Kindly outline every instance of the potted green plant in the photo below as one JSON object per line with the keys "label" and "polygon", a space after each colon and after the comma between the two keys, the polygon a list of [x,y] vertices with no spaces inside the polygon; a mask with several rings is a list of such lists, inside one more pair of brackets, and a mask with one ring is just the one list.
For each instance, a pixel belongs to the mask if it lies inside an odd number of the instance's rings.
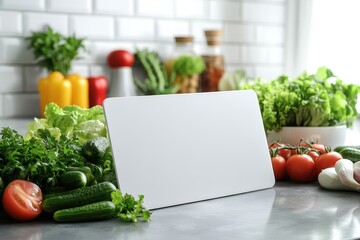
{"label": "potted green plant", "polygon": [[305,72],[292,79],[288,75],[283,75],[271,81],[267,82],[258,79],[250,83],[246,83],[242,85],[238,85],[238,89],[253,89],[257,94],[263,119],[264,127],[267,132],[269,141],[275,141],[280,140],[290,144],[296,144],[301,138],[308,141],[318,141],[333,147],[345,143],[346,128],[351,126],[358,116],[356,107],[358,95],[360,92],[360,86],[353,84],[346,84],[332,73],[332,71],[325,67],[320,67],[316,74],[309,74]]}

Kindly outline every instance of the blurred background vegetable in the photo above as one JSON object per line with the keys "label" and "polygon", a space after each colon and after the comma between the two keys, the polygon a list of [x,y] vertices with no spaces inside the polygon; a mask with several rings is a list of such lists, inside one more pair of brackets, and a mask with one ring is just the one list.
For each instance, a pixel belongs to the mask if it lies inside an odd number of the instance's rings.
{"label": "blurred background vegetable", "polygon": [[202,73],[205,68],[204,60],[200,56],[192,55],[182,55],[175,59],[172,67],[172,71],[176,74],[174,85],[177,85],[179,88],[178,93],[194,93],[198,91],[199,85],[199,74]]}
{"label": "blurred background vegetable", "polygon": [[174,85],[174,74],[172,74],[168,77],[166,73],[165,67],[156,53],[145,49],[142,50],[137,50],[135,54],[136,61],[140,64],[146,73],[146,79],[142,80],[135,78],[135,83],[137,87],[142,93],[146,95],[169,94],[176,93],[179,87]]}
{"label": "blurred background vegetable", "polygon": [[44,31],[36,32],[32,32],[31,36],[25,38],[30,42],[28,48],[32,49],[35,59],[38,65],[46,68],[50,72],[54,71],[58,71],[65,75],[68,74],[71,68],[72,61],[78,58],[80,50],[85,50],[85,47],[83,43],[84,39],[78,38],[74,35],[66,37],[59,33],[54,31],[50,26],[46,26]]}
{"label": "blurred background vegetable", "polygon": [[253,82],[239,85],[236,89],[252,89],[256,91],[258,97],[263,119],[264,125],[267,131],[278,131],[285,126],[310,126],[314,127],[344,125],[351,126],[356,119],[358,115],[356,107],[358,95],[360,92],[360,86],[353,84],[345,84],[328,69],[325,67],[320,67],[316,74],[309,74],[305,72],[293,79],[286,75],[283,75],[269,82],[265,82],[260,79],[258,79]]}
{"label": "blurred background vegetable", "polygon": [[88,79],[89,89],[89,107],[92,107],[98,105],[102,106],[102,104],[104,100],[107,96],[108,84],[108,79],[104,76],[91,76],[86,79]]}

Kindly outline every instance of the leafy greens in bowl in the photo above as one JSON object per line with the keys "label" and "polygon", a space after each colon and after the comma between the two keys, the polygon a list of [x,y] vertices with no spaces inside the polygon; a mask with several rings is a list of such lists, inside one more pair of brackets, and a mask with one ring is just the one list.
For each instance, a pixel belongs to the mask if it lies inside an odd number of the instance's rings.
{"label": "leafy greens in bowl", "polygon": [[278,78],[268,82],[265,82],[260,79],[239,85],[237,89],[252,89],[257,93],[265,129],[268,131],[280,131],[283,126],[308,126],[315,127],[344,125],[351,126],[357,117],[358,113],[356,107],[358,95],[360,92],[360,86],[353,84],[346,84],[338,78],[327,67],[320,67],[316,74],[309,74],[305,72],[295,78],[292,79],[286,75],[279,76]]}

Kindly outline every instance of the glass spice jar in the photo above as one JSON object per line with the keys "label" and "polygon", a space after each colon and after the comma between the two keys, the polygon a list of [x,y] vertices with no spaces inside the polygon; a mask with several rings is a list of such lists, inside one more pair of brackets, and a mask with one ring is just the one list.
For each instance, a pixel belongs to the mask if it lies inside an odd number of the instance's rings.
{"label": "glass spice jar", "polygon": [[[170,55],[165,64],[165,68],[168,76],[171,74],[174,62],[181,56],[197,56],[193,46],[193,42],[194,38],[191,36],[175,36],[175,47],[173,53]],[[177,93],[193,93],[198,91],[199,87],[199,74],[184,75],[180,75],[176,74],[175,77],[174,85],[178,85],[179,89]]]}
{"label": "glass spice jar", "polygon": [[177,36],[173,39],[175,39],[175,45],[174,50],[170,55],[167,60],[165,64],[165,66],[167,74],[170,74],[171,72],[174,61],[177,57],[184,55],[194,55],[196,54],[194,50],[193,43],[193,39],[195,39],[191,36]]}
{"label": "glass spice jar", "polygon": [[202,56],[204,60],[205,65],[205,69],[200,77],[200,91],[205,92],[219,91],[218,85],[220,80],[224,73],[225,66],[224,56],[222,55],[221,48],[221,44],[222,30],[206,30],[205,35],[207,42],[207,47],[205,52]]}

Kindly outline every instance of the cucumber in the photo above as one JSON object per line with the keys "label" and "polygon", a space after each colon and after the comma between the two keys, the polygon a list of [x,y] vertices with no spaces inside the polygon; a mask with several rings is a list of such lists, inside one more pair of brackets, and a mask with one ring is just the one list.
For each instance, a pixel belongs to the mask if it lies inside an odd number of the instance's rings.
{"label": "cucumber", "polygon": [[353,162],[355,162],[360,161],[360,149],[354,148],[352,148],[348,147],[350,148],[345,148],[339,151],[339,152],[342,156],[344,159],[348,159],[352,161]]}
{"label": "cucumber", "polygon": [[351,148],[360,149],[360,145],[347,145],[349,146],[343,145],[345,146],[339,146],[334,148],[333,151],[339,152],[344,149],[349,148]]}
{"label": "cucumber", "polygon": [[60,222],[73,222],[86,221],[103,220],[115,217],[116,213],[116,208],[114,204],[110,201],[101,201],[81,206],[59,210],[54,213],[53,217],[55,221]]}
{"label": "cucumber", "polygon": [[82,188],[80,188],[64,192],[63,194],[59,195],[52,196],[48,198],[45,198],[42,205],[43,209],[47,212],[52,213],[58,210],[63,209],[75,207],[96,202],[103,201],[111,200],[111,193],[117,189],[112,183],[108,182],[103,182],[98,184]]}
{"label": "cucumber", "polygon": [[60,185],[64,187],[68,190],[85,187],[87,184],[87,178],[85,174],[83,172],[79,171],[69,171],[61,175],[60,180]]}
{"label": "cucumber", "polygon": [[97,137],[96,138],[86,141],[82,147],[82,155],[90,162],[95,164],[99,163],[101,159],[104,155],[106,151],[109,146],[109,143],[106,137]]}
{"label": "cucumber", "polygon": [[79,171],[83,172],[86,176],[87,181],[86,185],[89,186],[94,185],[96,183],[94,175],[92,173],[92,169],[91,171],[90,167],[86,166],[81,166],[83,167],[67,167],[66,170],[69,171]]}

